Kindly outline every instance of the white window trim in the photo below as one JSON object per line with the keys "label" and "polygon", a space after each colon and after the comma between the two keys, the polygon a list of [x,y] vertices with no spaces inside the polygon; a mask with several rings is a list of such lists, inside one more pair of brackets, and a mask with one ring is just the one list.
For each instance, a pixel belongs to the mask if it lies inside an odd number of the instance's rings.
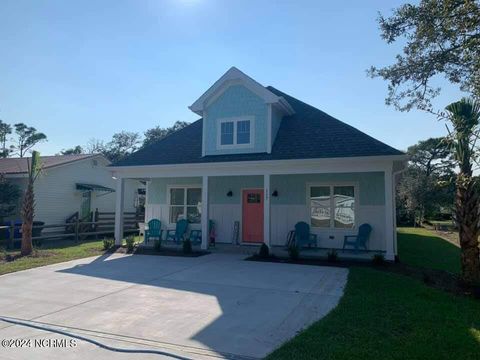
{"label": "white window trim", "polygon": [[[253,148],[255,140],[255,116],[237,116],[239,117],[221,118],[217,119],[217,149],[238,149]],[[237,144],[237,123],[240,121],[250,121],[250,142],[246,144]],[[223,145],[221,143],[221,124],[227,122],[233,122],[234,126],[233,127],[234,132],[233,135],[233,144]]]}
{"label": "white window trim", "polygon": [[[321,230],[327,230],[348,231],[355,230],[357,227],[359,203],[359,184],[355,182],[316,182],[314,183],[307,183],[306,196],[306,200],[308,211],[309,222],[312,229]],[[353,227],[351,228],[343,228],[335,227],[334,216],[332,216],[333,212],[331,213],[330,222],[330,226],[326,227],[316,227],[312,226],[311,219],[311,207],[310,196],[312,187],[318,187],[321,186],[326,186],[330,187],[330,193],[333,194],[333,187],[338,186],[354,186],[354,197],[355,201],[354,212],[355,215]],[[334,209],[334,199],[332,195],[330,201],[330,210]]]}
{"label": "white window trim", "polygon": [[[197,185],[193,184],[185,185],[181,184],[175,185],[167,185],[167,197],[166,201],[168,209],[167,217],[169,226],[174,226],[177,224],[175,223],[170,222],[171,216],[171,207],[175,206],[178,207],[183,206],[184,210],[184,216],[187,221],[187,207],[192,207],[195,205],[187,205],[187,189],[193,189],[191,188],[203,190],[202,189],[202,185]],[[171,189],[183,189],[184,191],[184,198],[185,202],[184,205],[172,205],[171,202]],[[190,225],[197,225],[200,223],[193,223]]]}

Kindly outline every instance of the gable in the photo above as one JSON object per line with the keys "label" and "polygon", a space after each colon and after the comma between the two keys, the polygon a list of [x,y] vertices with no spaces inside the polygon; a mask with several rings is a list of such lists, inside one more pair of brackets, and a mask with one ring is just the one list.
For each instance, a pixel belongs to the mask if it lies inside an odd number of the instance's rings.
{"label": "gable", "polygon": [[[216,99],[215,97],[206,107],[204,111],[204,130],[205,138],[204,147],[206,156],[210,155],[267,152],[267,122],[268,106],[263,99],[246,87],[239,84],[228,86]],[[221,129],[222,123],[227,123],[232,125],[236,135],[238,121],[246,121],[249,123],[250,139],[250,143],[241,145],[235,143],[227,146],[222,145],[221,140]]]}

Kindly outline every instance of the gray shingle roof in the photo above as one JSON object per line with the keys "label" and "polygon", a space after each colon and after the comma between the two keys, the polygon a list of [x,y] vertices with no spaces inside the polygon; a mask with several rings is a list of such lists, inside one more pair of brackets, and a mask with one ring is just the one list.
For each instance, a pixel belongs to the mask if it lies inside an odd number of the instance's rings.
{"label": "gray shingle roof", "polygon": [[285,98],[295,111],[294,115],[283,118],[270,154],[266,153],[219,155],[213,155],[202,157],[202,119],[197,120],[185,128],[176,132],[161,140],[134,153],[111,166],[165,165],[170,164],[203,163],[214,162],[275,160],[321,158],[335,158],[388,155],[404,155],[401,151],[395,149],[313,107],[272,87],[266,87],[277,95]]}
{"label": "gray shingle roof", "polygon": [[[23,158],[4,158],[0,159],[0,174],[20,174],[28,172],[28,163],[32,157],[25,157]],[[40,157],[41,162],[44,169],[69,163],[81,160],[88,158],[99,156],[98,154],[81,154],[79,155],[66,155],[44,156]]]}

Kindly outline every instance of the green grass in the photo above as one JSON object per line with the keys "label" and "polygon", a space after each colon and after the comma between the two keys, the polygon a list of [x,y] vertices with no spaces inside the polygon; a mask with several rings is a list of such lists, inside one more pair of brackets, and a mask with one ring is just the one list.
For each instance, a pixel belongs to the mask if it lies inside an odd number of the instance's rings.
{"label": "green grass", "polygon": [[415,280],[402,276],[367,268],[351,268],[345,293],[338,306],[331,313],[270,355],[268,359],[395,359],[478,359],[480,352],[480,302],[467,298],[461,298],[430,288]]}
{"label": "green grass", "polygon": [[[34,255],[20,258],[10,262],[0,262],[0,275],[41,266],[62,262],[71,260],[103,254],[103,242],[101,241],[91,241],[79,243],[77,244],[71,241],[54,242],[48,243],[36,249]],[[13,255],[19,252],[17,249],[16,251],[9,251],[3,254],[9,254]]]}
{"label": "green grass", "polygon": [[398,251],[401,262],[412,266],[435,269],[448,271],[452,273],[459,274],[461,269],[460,260],[460,249],[456,246],[445,240],[435,235],[431,231],[421,228],[399,228],[398,233]]}
{"label": "green grass", "polygon": [[[419,281],[408,277],[369,268],[352,267],[350,271],[345,293],[337,307],[323,319],[313,325],[271,354],[267,359],[382,359],[480,359],[480,301],[458,296],[428,287]],[[414,266],[430,267],[455,272],[459,272],[459,250],[455,246],[425,230],[419,229],[401,229],[398,239],[400,260]]]}

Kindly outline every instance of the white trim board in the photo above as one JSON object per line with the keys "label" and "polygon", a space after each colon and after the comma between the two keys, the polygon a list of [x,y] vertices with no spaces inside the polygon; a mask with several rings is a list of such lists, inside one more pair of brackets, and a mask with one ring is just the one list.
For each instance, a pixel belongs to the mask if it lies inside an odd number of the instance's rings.
{"label": "white trim board", "polygon": [[261,175],[268,173],[272,175],[291,174],[302,174],[353,172],[383,172],[387,169],[392,169],[391,165],[393,161],[405,160],[406,155],[393,155],[387,156],[312,159],[273,160],[257,161],[220,162],[185,164],[159,165],[127,166],[121,167],[110,167],[111,170],[115,177],[138,178],[173,177],[194,177],[206,175],[212,176]]}

